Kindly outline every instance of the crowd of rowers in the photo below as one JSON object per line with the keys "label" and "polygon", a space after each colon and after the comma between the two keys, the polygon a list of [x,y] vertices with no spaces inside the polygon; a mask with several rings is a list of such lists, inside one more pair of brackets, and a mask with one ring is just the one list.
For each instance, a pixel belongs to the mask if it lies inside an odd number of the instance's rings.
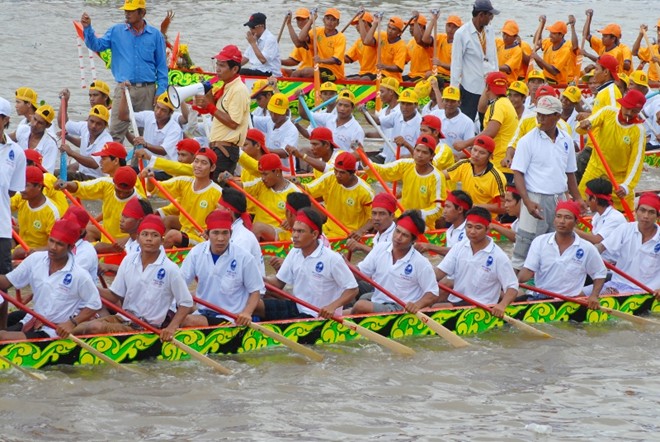
{"label": "crowd of rowers", "polygon": [[[0,183],[0,194],[13,196],[0,210],[16,213],[14,258],[23,261],[0,279],[0,289],[32,287],[34,310],[56,324],[55,329],[19,312],[1,316],[4,340],[129,331],[138,327],[126,317],[103,310],[101,296],[162,330],[161,339],[170,340],[178,327],[218,325],[229,318],[213,310],[194,306],[189,286],[196,281],[195,295],[236,315],[236,324],[245,325],[250,321],[395,311],[405,308],[356,278],[342,256],[330,248],[328,238],[347,238],[347,249],[368,254],[357,266],[366,275],[404,300],[406,311],[465,304],[463,300],[438,289],[438,280],[484,304],[491,304],[495,315],[502,316],[507,305],[522,295],[518,284],[533,278],[539,288],[573,297],[587,295],[590,308],[597,309],[600,294],[641,290],[616,273],[607,281],[606,260],[652,289],[660,290],[660,196],[645,192],[636,203],[635,219],[626,219],[619,209],[634,205],[635,188],[641,175],[646,135],[642,114],[649,86],[647,73],[635,70],[624,82],[616,56],[599,55],[593,69],[594,101],[588,104],[577,87],[555,90],[542,71],[531,71],[524,81],[510,81],[504,72],[490,72],[478,104],[479,122],[460,122],[461,91],[432,77],[404,90],[395,77],[383,78],[380,92],[385,108],[370,118],[385,131],[386,145],[377,164],[361,150],[366,134],[354,116],[357,104],[352,92],[327,81],[322,87],[325,98],[338,97],[329,107],[303,116],[319,125],[309,130],[291,121],[288,99],[278,91],[275,77],[252,87],[259,109],[249,115],[250,93],[239,77],[243,53],[231,44],[216,54],[218,76],[226,85],[176,110],[167,94],[158,95],[154,110],[135,112],[134,119],[143,132],[127,136],[136,165],[128,165],[129,149],[109,135],[110,105],[120,121],[130,121],[131,113],[125,98],[111,104],[109,85],[99,80],[90,85],[90,109],[86,121],[70,121],[65,109],[39,104],[35,90],[23,86],[15,92],[16,113],[23,118],[12,134],[7,131],[13,111],[8,101],[0,98],[0,152],[7,167]],[[117,269],[115,279],[108,288],[97,288],[99,269],[97,253],[126,252]],[[267,276],[259,241],[290,241],[294,246],[286,258],[270,260],[277,274]],[[319,313],[266,291],[266,283],[281,288],[291,286],[293,295],[319,308]],[[445,248],[420,241],[427,230],[447,227]],[[487,235],[493,229],[515,242],[512,260]],[[287,177],[291,157],[295,168],[313,170],[314,180],[304,185]],[[101,201],[101,215],[93,221],[85,209],[66,201],[72,199]],[[165,248],[192,247],[180,268],[167,258]],[[214,141],[217,134],[235,132],[243,147],[233,160],[233,145]],[[592,230],[587,233],[577,227],[585,213],[592,212]],[[150,201],[152,194],[172,200],[170,205],[154,209]],[[61,151],[71,159],[66,172],[57,170]],[[579,154],[579,137],[589,132],[594,138]],[[435,269],[424,254],[430,252],[444,256]],[[377,194],[365,178],[381,179],[383,190]],[[200,113],[211,119],[210,134],[198,120]],[[373,247],[363,244],[366,233],[374,233]],[[432,100],[421,110],[418,103],[426,93]],[[581,177],[577,177],[579,156],[586,160]],[[516,220],[508,229],[494,219]],[[309,146],[297,146],[301,135],[309,140]],[[603,155],[583,155],[597,146]],[[608,162],[614,180],[604,179]],[[66,89],[60,93],[66,103],[71,93]],[[241,171],[226,165],[236,160]],[[331,12],[323,21],[336,23]],[[56,142],[63,134],[68,142]]]}

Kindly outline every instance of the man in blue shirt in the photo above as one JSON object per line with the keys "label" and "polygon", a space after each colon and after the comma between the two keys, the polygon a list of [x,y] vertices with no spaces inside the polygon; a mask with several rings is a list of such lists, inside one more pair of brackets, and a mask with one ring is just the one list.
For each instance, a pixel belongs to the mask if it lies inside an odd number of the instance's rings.
{"label": "man in blue shirt", "polygon": [[[153,110],[155,102],[155,97],[166,91],[168,83],[168,70],[166,57],[164,37],[158,29],[147,24],[144,18],[146,14],[146,0],[126,0],[122,8],[125,12],[125,23],[113,25],[102,37],[97,38],[91,25],[91,18],[87,13],[83,13],[81,20],[84,30],[84,37],[86,46],[97,53],[111,48],[112,54],[111,72],[118,83],[115,87],[113,101],[119,102],[123,94],[120,84],[126,81],[131,83],[130,92],[133,105],[135,111]],[[121,121],[116,113],[112,113],[110,125],[110,133],[115,141],[122,142],[130,122]]]}

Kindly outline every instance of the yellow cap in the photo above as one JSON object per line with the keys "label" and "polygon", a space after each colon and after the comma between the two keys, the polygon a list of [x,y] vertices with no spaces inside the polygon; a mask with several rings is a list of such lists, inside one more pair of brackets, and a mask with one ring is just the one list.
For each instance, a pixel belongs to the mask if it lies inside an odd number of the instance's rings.
{"label": "yellow cap", "polygon": [[16,99],[28,102],[32,104],[35,108],[38,107],[37,97],[37,93],[33,89],[26,87],[21,87],[16,90],[15,95]]}
{"label": "yellow cap", "polygon": [[415,84],[414,90],[417,95],[420,100],[429,96],[432,88],[430,82],[426,79],[422,79]]}
{"label": "yellow cap", "polygon": [[332,82],[328,81],[321,84],[320,89],[321,92],[326,91],[330,91],[337,92],[338,90],[338,88],[336,84]]}
{"label": "yellow cap", "polygon": [[444,99],[456,101],[460,101],[460,91],[458,88],[449,86],[444,89],[442,93],[442,98]]}
{"label": "yellow cap", "polygon": [[415,91],[414,90],[409,88],[410,89],[404,89],[399,96],[398,102],[410,103],[414,103],[417,104],[419,100],[417,95]]}
{"label": "yellow cap", "polygon": [[636,70],[631,73],[630,77],[630,81],[638,85],[643,86],[648,88],[649,87],[648,76],[645,72],[640,70]]}
{"label": "yellow cap", "polygon": [[108,84],[103,81],[99,80],[94,80],[90,85],[89,89],[92,90],[96,90],[106,95],[106,96],[110,96],[110,88]]}
{"label": "yellow cap", "polygon": [[342,100],[342,99],[348,101],[353,105],[355,104],[355,97],[353,93],[349,90],[347,89],[343,89],[338,95],[337,101]]}
{"label": "yellow cap", "polygon": [[539,70],[534,70],[530,71],[527,77],[527,81],[531,80],[532,79],[540,79],[544,81],[546,79],[544,74],[543,71]]}
{"label": "yellow cap", "polygon": [[265,92],[273,92],[273,90],[272,86],[268,85],[268,81],[263,79],[262,79],[255,81],[252,87],[251,93],[251,97],[258,93]]}
{"label": "yellow cap", "polygon": [[288,110],[289,102],[287,96],[282,93],[275,93],[270,99],[267,106],[268,111],[275,114],[280,115],[284,115]]}
{"label": "yellow cap", "polygon": [[622,72],[618,74],[619,79],[624,82],[626,86],[629,86],[630,83],[630,79],[627,74],[626,74]]}
{"label": "yellow cap", "polygon": [[514,81],[509,85],[508,89],[519,93],[525,96],[529,95],[529,90],[527,86],[524,82],[520,81]]}
{"label": "yellow cap", "polygon": [[101,105],[97,105],[93,107],[92,107],[89,113],[89,116],[92,116],[97,117],[108,123],[108,122],[110,118],[110,114],[108,110],[105,106]]}
{"label": "yellow cap", "polygon": [[578,87],[574,86],[569,86],[562,92],[562,96],[566,97],[567,98],[572,102],[574,103],[578,103],[581,99],[582,95],[581,91]]}
{"label": "yellow cap", "polygon": [[390,77],[384,77],[381,81],[380,86],[384,88],[392,90],[394,92],[398,95],[399,93],[399,89],[400,85],[398,80],[396,78]]}
{"label": "yellow cap", "polygon": [[35,113],[45,119],[48,124],[52,123],[53,120],[55,116],[55,112],[53,108],[49,105],[46,104],[41,106],[37,109]]}
{"label": "yellow cap", "polygon": [[586,73],[581,77],[581,81],[585,83],[588,83],[590,79],[594,76],[594,72],[592,69],[590,72]]}
{"label": "yellow cap", "polygon": [[120,8],[118,9],[129,11],[133,11],[139,9],[146,9],[146,0],[125,0],[125,1],[124,5]]}
{"label": "yellow cap", "polygon": [[167,92],[163,92],[158,98],[157,100],[157,104],[161,104],[165,106],[171,110],[174,110],[175,108],[173,104],[171,102]]}

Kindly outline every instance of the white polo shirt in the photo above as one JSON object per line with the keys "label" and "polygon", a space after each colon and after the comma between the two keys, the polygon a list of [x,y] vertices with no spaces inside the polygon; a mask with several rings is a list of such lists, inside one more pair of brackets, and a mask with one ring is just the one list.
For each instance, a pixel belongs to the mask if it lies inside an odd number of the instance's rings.
{"label": "white polo shirt", "polygon": [[485,26],[483,30],[485,32],[486,50],[482,49],[478,31],[470,19],[455,32],[452,47],[450,85],[455,88],[461,86],[472,94],[481,94],[485,88],[485,75],[490,72],[498,71],[498,61],[495,40],[495,35],[492,26]]}
{"label": "white polo shirt", "polygon": [[[398,103],[393,107],[387,107],[375,113],[378,117],[381,124],[381,128],[383,133],[388,140],[392,141],[394,137],[393,132],[393,125],[391,122],[383,127],[383,119],[387,122],[395,119],[400,118],[400,107]],[[386,143],[383,143],[382,148],[382,154],[384,157],[386,153],[392,155],[389,148]],[[395,115],[399,113],[399,116]]]}
{"label": "white polo shirt", "polygon": [[[34,150],[40,153],[42,157],[42,165],[48,172],[53,173],[55,168],[59,167],[59,150],[56,141],[49,134],[46,130]],[[17,143],[24,149],[28,149],[31,131],[31,127],[28,125],[17,127],[16,132]]]}
{"label": "white polo shirt", "polygon": [[336,145],[342,150],[352,152],[353,150],[351,146],[352,142],[357,140],[360,144],[364,144],[365,134],[363,129],[356,119],[353,117],[347,122],[341,126],[337,126],[337,115],[330,113],[315,115],[315,120],[319,127],[328,127],[333,133],[333,139]]}
{"label": "white polo shirt", "polygon": [[[416,141],[420,134],[420,127],[422,116],[416,112],[414,117],[407,121],[405,121],[401,112],[393,112],[388,115],[380,118],[381,127],[390,129],[390,138],[393,139],[401,135],[406,142],[414,146]],[[385,158],[385,162],[391,162],[396,160],[396,156],[389,148],[385,147],[382,154]],[[407,148],[402,146],[400,149],[400,158],[411,157],[411,155]]]}
{"label": "white polo shirt", "polygon": [[[108,142],[112,142],[114,140],[106,128],[96,139],[91,145],[90,142],[90,135],[86,121],[81,121],[77,122],[73,121],[67,121],[66,126],[65,125],[67,133],[71,135],[80,137],[80,154],[86,157],[92,158],[97,164],[100,164],[100,157],[91,155],[102,150],[104,145]],[[97,178],[104,176],[104,175],[100,167],[93,169],[79,164],[79,172],[92,177]]]}
{"label": "white polo shirt", "polygon": [[[81,309],[88,308],[96,310],[102,308],[99,292],[87,271],[78,265],[73,255],[69,254],[67,262],[63,268],[49,275],[50,260],[47,251],[39,251],[31,254],[16,268],[6,275],[10,283],[19,290],[30,284],[34,295],[33,302],[33,310],[55,324],[65,322],[72,316],[76,316]],[[49,327],[44,326],[42,330],[52,337],[56,336],[55,330]],[[27,323],[33,316],[29,315],[22,322]]]}
{"label": "white polo shirt", "polygon": [[160,254],[154,263],[150,264],[144,269],[141,260],[141,254],[127,255],[120,265],[110,290],[123,299],[123,308],[148,323],[158,327],[162,324],[173,301],[179,306],[192,307],[193,303],[192,298],[182,274],[178,266],[167,258],[165,251],[161,249]]}
{"label": "white polo shirt", "polygon": [[[246,305],[250,294],[256,291],[260,292],[265,291],[265,286],[256,261],[248,252],[231,243],[222,255],[220,255],[214,263],[208,240],[193,247],[186,257],[181,267],[181,271],[185,280],[189,285],[197,278],[197,286],[196,291],[198,297],[233,313],[238,314],[242,312]],[[217,313],[216,317],[227,317]],[[200,309],[207,310],[204,306],[200,306]]]}
{"label": "white polo shirt", "polygon": [[[489,237],[489,245],[473,254],[469,239],[465,239],[451,248],[445,257],[437,267],[454,280],[454,290],[484,304],[496,304],[499,300],[500,292],[512,288],[517,290],[519,285],[511,263],[507,255]],[[449,302],[459,302],[463,300],[453,295],[449,295]]]}
{"label": "white polo shirt", "polygon": [[263,256],[259,242],[254,233],[246,228],[241,218],[237,218],[232,225],[231,243],[244,250],[253,256],[259,268],[261,276],[265,276],[265,268]]}
{"label": "white polo shirt", "polygon": [[26,161],[23,149],[15,143],[5,134],[7,143],[3,145],[0,139],[0,163],[1,167],[0,178],[0,238],[12,238],[11,221],[10,202],[9,191],[18,192],[24,190],[26,177],[25,173]]}
{"label": "white polo shirt", "polygon": [[466,226],[466,220],[456,228],[453,224],[447,228],[446,233],[446,246],[450,248],[457,244],[465,238],[466,238],[465,232]]}
{"label": "white polo shirt", "polygon": [[76,259],[76,264],[78,265],[88,272],[94,283],[98,282],[98,255],[94,247],[87,241],[83,239],[79,239],[76,243],[72,251]]}
{"label": "white polo shirt", "polygon": [[[438,296],[438,287],[431,263],[412,246],[409,251],[404,257],[394,262],[392,254],[393,247],[392,243],[382,243],[375,246],[367,256],[358,265],[359,269],[379,284],[405,302],[414,302],[420,299],[424,294],[430,292]],[[395,301],[376,288],[371,301],[375,303],[394,303]]]}
{"label": "white polo shirt", "polygon": [[[617,258],[617,268],[646,285],[655,291],[660,288],[660,228],[656,227],[656,234],[649,240],[642,245],[642,235],[639,231],[637,222],[630,222],[619,226],[601,243],[609,252]],[[636,287],[633,283],[614,272],[611,281],[615,283],[625,284],[632,287]]]}
{"label": "white polo shirt", "polygon": [[133,239],[129,236],[129,237],[124,247],[125,253],[128,255],[134,253],[139,253],[141,250],[140,246],[138,241]]}
{"label": "white polo shirt", "polygon": [[[599,235],[604,239],[608,237],[617,227],[628,222],[624,215],[612,206],[608,206],[602,214],[594,213],[591,220],[592,226],[592,233],[595,235]],[[616,259],[609,251],[605,251],[602,255],[603,259],[610,261],[616,261]]]}
{"label": "white polo shirt", "polygon": [[392,236],[394,231],[396,227],[396,223],[392,222],[388,228],[383,232],[377,232],[373,238],[373,242],[374,246],[378,244],[385,243],[392,243]]}
{"label": "white polo shirt", "polygon": [[566,192],[568,189],[566,173],[574,173],[577,169],[575,152],[571,136],[561,129],[557,128],[557,135],[554,142],[543,132],[537,128],[535,128],[519,140],[511,166],[512,170],[518,171],[524,174],[527,191],[547,195],[554,195]]}
{"label": "white polo shirt", "polygon": [[561,255],[556,240],[556,233],[552,232],[537,236],[532,242],[525,262],[524,267],[534,272],[535,285],[540,288],[572,297],[578,296],[582,291],[587,274],[593,279],[606,278],[607,270],[600,255],[594,245],[574,234],[574,242]]}
{"label": "white polo shirt", "polygon": [[177,120],[171,116],[169,120],[162,128],[158,128],[154,111],[141,111],[135,113],[135,120],[138,127],[144,128],[143,137],[147,143],[163,147],[166,151],[165,158],[174,161],[178,161],[178,154],[176,146],[179,141],[183,139],[183,131]]}
{"label": "white polo shirt", "polygon": [[[329,248],[322,245],[320,241],[317,247],[309,256],[304,257],[300,248],[294,248],[289,252],[276,276],[280,281],[293,286],[293,295],[317,307],[321,308],[338,299],[345,290],[357,288],[357,283],[352,273],[340,255]],[[298,312],[313,316],[317,316],[316,312],[298,304]],[[341,308],[338,308],[336,314],[341,315]]]}
{"label": "white polo shirt", "polygon": [[256,55],[254,50],[250,44],[242,55],[249,60],[245,67],[262,71],[263,72],[269,72],[276,77],[281,77],[281,62],[279,50],[279,45],[277,39],[270,30],[265,29],[261,36],[257,39],[257,46],[262,54],[266,59],[266,63],[262,63]]}
{"label": "white polo shirt", "polygon": [[474,121],[470,120],[468,116],[464,114],[458,108],[458,114],[449,119],[443,110],[441,118],[441,121],[442,132],[445,137],[445,142],[452,147],[453,153],[458,153],[462,151],[453,149],[454,142],[459,140],[461,141],[473,138],[476,134]]}
{"label": "white polo shirt", "polygon": [[[279,127],[275,129],[275,125],[270,116],[266,116],[264,117],[253,117],[253,123],[255,128],[261,130],[266,136],[266,146],[270,149],[278,149],[285,150],[286,145],[290,145],[294,147],[298,147],[299,132],[291,120],[287,120]],[[281,158],[282,163],[285,167],[289,167],[289,163],[288,158]]]}

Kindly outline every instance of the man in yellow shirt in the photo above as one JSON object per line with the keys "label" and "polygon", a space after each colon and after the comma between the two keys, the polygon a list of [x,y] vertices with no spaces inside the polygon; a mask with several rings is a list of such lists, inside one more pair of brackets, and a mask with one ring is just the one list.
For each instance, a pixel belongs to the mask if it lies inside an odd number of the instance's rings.
{"label": "man in yellow shirt", "polygon": [[445,137],[442,131],[442,122],[437,116],[428,114],[423,117],[420,126],[420,135],[430,135],[435,139],[436,143],[435,156],[434,154],[433,163],[434,167],[440,171],[444,170],[454,164],[455,160],[453,152],[450,146],[445,141]]}
{"label": "man in yellow shirt", "polygon": [[519,31],[518,24],[513,20],[507,20],[502,29],[502,38],[496,38],[496,44],[498,59],[499,70],[505,74],[509,83],[517,80],[520,76],[523,57],[523,52],[518,35]]}
{"label": "man in yellow shirt", "polygon": [[67,199],[64,194],[56,189],[55,186],[58,178],[54,175],[46,171],[41,164],[42,158],[41,154],[37,151],[33,149],[28,149],[24,151],[26,159],[26,166],[36,166],[44,173],[43,194],[54,203],[60,213],[65,213],[69,206]]}
{"label": "man in yellow shirt", "polygon": [[[579,45],[575,28],[575,17],[569,14],[568,21],[568,25],[571,29],[571,41],[566,41],[565,37],[568,31],[567,23],[559,21],[545,28],[550,34],[549,38],[540,41],[541,32],[546,20],[545,14],[539,17],[539,41],[535,42],[536,45],[535,50],[531,55],[533,60],[543,69],[546,81],[552,85],[565,85],[573,80],[575,69],[577,53],[579,49]],[[538,49],[543,49],[543,58],[536,53]]]}
{"label": "man in yellow shirt", "polygon": [[404,26],[403,20],[399,17],[391,17],[387,25],[387,31],[382,31],[376,36],[375,31],[382,18],[378,16],[374,18],[374,22],[365,39],[365,45],[376,47],[380,44],[380,64],[377,63],[376,68],[381,71],[384,76],[394,78],[401,83],[402,79],[402,74],[406,61],[407,51],[405,43],[401,38]]}

